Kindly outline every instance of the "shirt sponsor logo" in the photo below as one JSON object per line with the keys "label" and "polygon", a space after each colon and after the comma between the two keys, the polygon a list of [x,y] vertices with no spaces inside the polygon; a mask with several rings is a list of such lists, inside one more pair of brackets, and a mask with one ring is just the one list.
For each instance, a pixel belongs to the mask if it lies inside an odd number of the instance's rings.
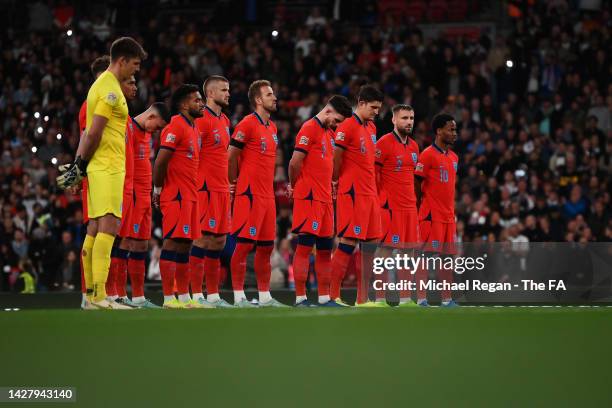
{"label": "shirt sponsor logo", "polygon": [[172,134],[173,133],[168,133],[165,140],[166,143],[175,143],[176,141],[176,135]]}
{"label": "shirt sponsor logo", "polygon": [[396,156],[396,165],[394,171],[397,172],[401,171],[403,165],[402,156]]}
{"label": "shirt sponsor logo", "polygon": [[307,146],[309,142],[309,140],[307,136],[301,136],[299,139],[299,140],[298,144]]}
{"label": "shirt sponsor logo", "polygon": [[261,149],[261,153],[265,153],[267,149],[267,145],[265,137],[262,136],[260,141],[261,143],[260,147]]}

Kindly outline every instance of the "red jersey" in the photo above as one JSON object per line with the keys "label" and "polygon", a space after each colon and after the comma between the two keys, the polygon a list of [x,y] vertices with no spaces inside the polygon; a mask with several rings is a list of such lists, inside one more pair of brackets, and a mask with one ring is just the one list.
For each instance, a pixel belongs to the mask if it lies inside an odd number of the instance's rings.
{"label": "red jersey", "polygon": [[[152,168],[150,156],[151,148],[151,134],[147,132],[134,118],[128,121],[128,126],[132,125],[132,143],[131,152],[133,159],[133,185],[136,194],[150,196],[152,181]],[[126,178],[127,176],[127,162],[126,164]]]}
{"label": "red jersey", "polygon": [[360,118],[355,113],[353,116],[343,121],[338,128],[335,139],[335,146],[345,150],[340,171],[339,178],[338,193],[346,193],[352,189],[354,194],[363,195],[377,196],[375,172],[375,161],[376,127],[372,121],[362,122]]}
{"label": "red jersey", "polygon": [[200,160],[198,174],[197,185],[199,191],[206,191],[229,192],[228,169],[228,155],[227,151],[230,138],[230,122],[226,115],[222,113],[218,115],[206,105],[203,113],[203,117],[196,119],[195,124],[201,139],[201,146],[200,157],[204,158]]}
{"label": "red jersey", "polygon": [[87,105],[87,100],[85,100],[82,105],[80,109],[78,117],[79,129],[79,133],[80,137],[82,136],[83,132],[86,128]]}
{"label": "red jersey", "polygon": [[419,220],[425,220],[426,219],[446,223],[455,222],[454,203],[455,205],[455,188],[456,176],[458,165],[458,156],[451,150],[444,151],[434,143],[425,149],[420,156],[414,174],[422,179],[422,200],[419,212]]}
{"label": "red jersey", "polygon": [[389,209],[411,209],[416,210],[416,197],[414,189],[414,171],[418,161],[419,148],[416,142],[408,136],[405,144],[401,139],[394,131],[385,135],[379,139],[376,145],[376,164],[380,169],[381,181],[379,195],[381,205],[387,204]]}
{"label": "red jersey", "polygon": [[332,202],[331,184],[333,171],[333,146],[334,132],[330,129],[326,129],[316,116],[303,124],[297,135],[295,143],[295,150],[306,154],[301,171],[294,187],[294,197],[297,199],[307,199],[330,203]]}
{"label": "red jersey", "polygon": [[133,143],[134,139],[134,133],[135,129],[134,120],[131,116],[128,116],[127,120],[125,136],[125,141],[126,145],[125,152],[126,161],[125,164],[125,169],[124,192],[132,192],[134,187],[134,147]]}
{"label": "red jersey", "polygon": [[169,124],[163,129],[160,139],[160,149],[168,149],[174,152],[168,165],[166,177],[160,198],[161,201],[186,200],[193,201],[197,201],[197,174],[199,162],[199,136],[194,124],[190,121],[182,114],[178,114],[173,116]]}
{"label": "red jersey", "polygon": [[248,191],[253,195],[268,198],[275,198],[273,186],[275,172],[276,152],[278,142],[276,125],[271,121],[266,122],[255,112],[243,118],[236,127],[232,136],[232,144],[242,149],[239,166],[239,173],[236,188],[236,194],[243,194]]}

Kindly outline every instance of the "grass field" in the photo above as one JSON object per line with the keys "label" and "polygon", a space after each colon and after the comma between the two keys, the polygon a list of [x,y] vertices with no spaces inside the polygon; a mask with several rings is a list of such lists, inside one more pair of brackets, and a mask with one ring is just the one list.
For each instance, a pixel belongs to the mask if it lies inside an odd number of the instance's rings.
{"label": "grass field", "polygon": [[85,312],[74,310],[0,312],[0,386],[72,386],[77,388],[77,404],[45,404],[41,406],[116,407],[192,407],[196,406],[259,407],[377,407],[436,406],[441,407],[612,406],[609,370],[612,362],[612,308],[464,308],[453,310],[434,309],[387,309],[217,310]]}

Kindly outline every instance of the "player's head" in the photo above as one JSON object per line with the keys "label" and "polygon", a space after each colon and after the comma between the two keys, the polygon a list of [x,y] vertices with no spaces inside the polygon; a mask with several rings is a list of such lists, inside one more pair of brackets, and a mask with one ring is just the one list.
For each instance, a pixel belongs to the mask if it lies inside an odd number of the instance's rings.
{"label": "player's head", "polygon": [[147,54],[139,43],[130,37],[121,37],[113,42],[110,49],[110,56],[111,64],[118,64],[120,79],[129,77],[135,74],[139,70],[141,62],[147,57]]}
{"label": "player's head", "polygon": [[328,101],[326,105],[321,112],[323,126],[327,128],[336,129],[337,125],[352,115],[352,109],[350,103],[346,97],[339,95],[333,95]]}
{"label": "player's head", "polygon": [[372,85],[363,85],[359,90],[357,107],[358,115],[364,120],[373,120],[378,114],[383,102],[384,96],[382,92]]}
{"label": "player's head", "polygon": [[202,97],[197,86],[192,84],[182,84],[173,92],[171,99],[171,103],[173,111],[185,114],[187,114],[193,118],[202,117],[202,112],[204,105]]}
{"label": "player's head", "polygon": [[110,64],[110,58],[108,55],[104,55],[95,59],[92,63],[90,67],[92,74],[96,80],[105,70],[107,70]]}
{"label": "player's head", "polygon": [[131,76],[126,79],[122,81],[120,85],[123,93],[125,97],[128,101],[130,101],[136,98],[137,87],[135,77]]}
{"label": "player's head", "polygon": [[229,81],[225,77],[217,75],[213,75],[208,77],[204,82],[203,87],[204,96],[207,102],[213,102],[217,105],[224,108],[229,106],[230,91],[229,93]]}
{"label": "player's head", "polygon": [[405,104],[397,104],[392,107],[392,122],[397,133],[401,136],[405,137],[412,133],[413,128],[414,124],[414,112],[413,108],[409,105]]}
{"label": "player's head", "polygon": [[146,132],[153,133],[162,129],[170,122],[171,116],[168,108],[166,104],[160,102],[156,102],[151,105],[144,113],[144,119],[142,125]]}
{"label": "player's head", "polygon": [[275,95],[270,82],[266,80],[256,80],[249,86],[248,93],[248,99],[253,109],[261,107],[270,113],[277,110],[277,99]]}
{"label": "player's head", "polygon": [[457,138],[457,128],[456,123],[453,116],[446,113],[438,113],[432,120],[432,130],[434,134],[435,138],[446,145],[453,145]]}

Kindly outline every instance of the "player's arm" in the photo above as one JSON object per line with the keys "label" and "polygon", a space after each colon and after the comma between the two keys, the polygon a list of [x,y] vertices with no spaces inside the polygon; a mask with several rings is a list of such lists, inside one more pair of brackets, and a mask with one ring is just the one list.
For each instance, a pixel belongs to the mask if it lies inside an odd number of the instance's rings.
{"label": "player's arm", "polygon": [[239,173],[239,161],[242,151],[246,145],[250,133],[247,124],[243,121],[238,124],[230,141],[230,145],[228,149],[228,178],[230,186],[230,193],[233,198]]}
{"label": "player's arm", "polygon": [[382,186],[382,171],[384,160],[384,139],[378,140],[375,150],[375,177],[377,189],[380,193]]}
{"label": "player's arm", "polygon": [[312,135],[306,129],[302,128],[298,134],[295,142],[295,146],[293,154],[289,164],[288,174],[289,176],[289,194],[291,195],[302,169],[304,160],[309,152],[311,145],[315,142]]}
{"label": "player's arm", "polygon": [[108,118],[97,114],[93,116],[92,123],[89,129],[84,133],[79,142],[79,146],[77,149],[77,157],[81,157],[83,160],[88,161],[93,156],[99,145],[104,129],[108,122]]}
{"label": "player's arm", "polygon": [[422,196],[422,183],[429,169],[429,165],[427,153],[422,155],[420,155],[419,159],[414,171],[414,188],[417,201],[417,208],[421,208],[420,207]]}
{"label": "player's arm", "polygon": [[175,134],[173,129],[168,126],[162,131],[160,138],[160,146],[153,168],[152,176],[154,189],[153,193],[152,202],[154,207],[159,208],[159,201],[162,189],[165,183],[168,166],[179,143],[179,137]]}

